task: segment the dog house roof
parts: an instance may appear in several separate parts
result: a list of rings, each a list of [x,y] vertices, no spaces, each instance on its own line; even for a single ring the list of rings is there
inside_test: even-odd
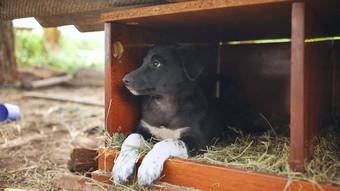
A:
[[[179,3],[162,5],[104,13],[101,17],[102,21],[107,22],[113,22],[128,25],[132,25],[147,29],[164,33],[175,34],[184,40],[207,41],[205,40],[214,41],[237,40],[272,38],[290,38],[291,29],[291,5],[294,0],[212,0],[208,1],[191,1]],[[340,18],[340,2],[329,0],[320,1],[314,0],[306,0],[311,7],[318,13],[334,34],[340,34],[340,28],[335,26],[340,26],[340,20],[335,18]]]

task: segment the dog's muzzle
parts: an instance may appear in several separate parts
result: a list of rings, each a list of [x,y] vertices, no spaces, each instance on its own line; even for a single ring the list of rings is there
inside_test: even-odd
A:
[[[139,95],[138,91],[134,90],[131,86],[131,84],[133,80],[129,75],[126,75],[122,80],[125,85],[130,92],[135,95]]]
[[[126,87],[127,86],[128,87],[131,83],[132,82],[132,78],[128,75],[126,75],[122,80]]]

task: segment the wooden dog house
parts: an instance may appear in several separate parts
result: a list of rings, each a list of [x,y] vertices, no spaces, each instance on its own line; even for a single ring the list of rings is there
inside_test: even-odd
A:
[[[311,39],[340,35],[340,2],[329,0],[320,1],[316,0],[297,1],[291,0],[203,0],[182,2],[113,12],[102,14],[102,19],[105,23],[105,105],[107,130],[111,135],[119,129],[126,134],[132,132],[138,121],[138,98],[128,92],[121,81],[124,75],[138,67],[147,51],[153,44],[163,42],[184,43],[199,49],[207,62],[207,68],[202,75],[203,81],[209,76],[218,73],[223,73],[235,75],[245,81],[248,91],[251,103],[256,110],[263,113],[275,113],[279,115],[290,114],[290,162],[291,168],[297,171],[303,171],[313,152],[313,147],[322,127],[322,119],[334,108],[340,111],[340,42],[331,40],[321,41]],[[163,181],[175,184],[203,189],[238,190],[283,190],[287,182],[287,178],[257,173],[252,173],[241,170],[172,159],[168,159],[165,165]],[[230,41],[261,39],[283,39],[289,39],[284,43],[231,45]],[[114,152],[99,158],[99,170],[112,169]],[[290,185],[292,190],[312,190],[313,184],[301,181]],[[109,175],[105,175],[95,172],[93,178],[99,180],[106,180]],[[321,185],[324,190],[340,190],[339,186]]]

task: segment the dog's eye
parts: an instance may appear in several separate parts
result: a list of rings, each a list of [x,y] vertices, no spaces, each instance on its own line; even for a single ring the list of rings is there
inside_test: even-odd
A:
[[[152,64],[152,67],[156,68],[160,66],[161,65],[159,61],[158,60],[154,60]]]

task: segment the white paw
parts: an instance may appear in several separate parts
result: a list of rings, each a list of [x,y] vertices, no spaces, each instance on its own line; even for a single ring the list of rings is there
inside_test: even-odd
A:
[[[156,144],[152,150],[147,154],[143,160],[141,165],[138,170],[138,181],[139,185],[144,186],[149,186],[154,182],[159,179],[160,176],[163,169],[163,165],[166,159],[172,156],[183,158],[187,157],[187,150],[183,141],[177,140],[168,139],[160,142]]]
[[[149,186],[160,177],[160,175],[163,169],[163,161],[158,160],[152,156],[151,155],[147,155],[144,159],[141,165],[138,170],[138,181],[139,185],[144,186]]]
[[[128,182],[128,179],[133,173],[135,165],[135,157],[136,159],[138,155],[138,151],[136,154],[131,152],[132,153],[126,154],[120,154],[116,161],[116,162],[112,170],[112,174],[114,182],[118,184],[123,184]]]
[[[142,136],[138,134],[131,134],[124,142],[120,153],[118,157],[112,170],[112,175],[114,182],[118,184],[122,184],[127,183],[129,178],[130,178],[133,173],[137,159],[139,154],[139,150],[140,146],[144,143],[144,140]]]

